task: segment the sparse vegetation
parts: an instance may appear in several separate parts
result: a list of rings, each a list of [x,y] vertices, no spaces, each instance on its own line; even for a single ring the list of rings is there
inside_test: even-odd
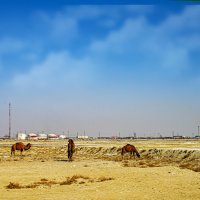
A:
[[[70,185],[74,183],[78,183],[77,182],[78,177],[77,176],[73,176],[70,178],[71,177],[67,177],[65,181],[60,182],[60,185]]]
[[[44,179],[43,177],[40,181],[45,182],[49,180],[45,178]]]
[[[98,182],[102,182],[112,180],[114,180],[114,178],[101,177],[98,179]]]
[[[200,169],[200,151],[190,150],[174,150],[168,148],[180,147],[184,147],[189,148],[192,144],[189,142],[183,144],[182,141],[156,141],[157,143],[150,141],[145,141],[145,146],[142,142],[135,145],[140,149],[141,158],[131,158],[127,153],[122,160],[122,158],[120,154],[122,145],[119,141],[115,141],[116,146],[109,147],[104,144],[107,141],[100,141],[98,142],[105,146],[101,147],[97,146],[98,147],[77,147],[77,157],[75,157],[75,160],[99,159],[102,160],[118,162],[122,162],[122,166],[127,167],[158,167],[167,166],[171,165],[180,167],[182,169],[189,169],[199,173]],[[58,146],[52,145],[48,143],[46,143],[50,145],[33,146],[32,150],[26,152],[26,156],[21,157],[17,154],[15,158],[10,158],[9,156],[5,156],[10,152],[10,146],[4,146],[0,154],[1,155],[0,162],[17,162],[26,161],[31,162],[38,161],[45,162],[49,160],[60,161],[65,161],[67,156],[65,152],[66,152],[66,146],[62,145]],[[84,164],[83,167],[89,167],[89,164]],[[199,141],[196,141],[196,146],[199,146]],[[126,160],[131,162],[124,163]],[[157,147],[158,149],[154,148]]]
[[[200,169],[200,165],[199,162],[200,156],[200,152],[192,150],[191,151],[187,150],[173,150],[149,149],[140,150],[141,158],[132,158],[131,159],[129,155],[124,156],[123,160],[120,154],[120,148],[112,148],[108,149],[102,148],[97,148],[97,150],[96,151],[94,147],[90,148],[85,147],[81,147],[81,152],[82,150],[81,157],[84,158],[89,158],[98,159],[117,162],[122,162],[122,166],[125,167],[138,167],[142,168],[151,167],[158,167],[174,165],[183,169],[189,169],[199,173]],[[115,155],[112,154],[115,153]],[[115,152],[112,151],[114,150]]]
[[[83,184],[87,182],[91,183],[98,182],[102,182],[111,180],[115,180],[113,178],[101,177],[97,179],[92,178],[94,179],[87,177],[89,176],[78,175],[74,175],[71,177],[67,177],[66,180],[62,181],[57,181],[51,180],[49,181],[48,179],[44,178],[43,177],[40,181],[32,183],[32,184],[25,185],[21,185],[18,183],[14,183],[10,182],[6,187],[8,189],[16,189],[29,188],[33,188],[40,187],[42,185],[50,187],[53,185],[64,185],[79,184]]]
[[[200,144],[200,140],[196,141],[195,146],[191,149],[187,148],[187,150],[180,148],[188,147],[192,141],[183,141],[179,142],[173,141],[154,141],[150,140],[144,141],[133,140],[129,141],[102,141],[75,141],[78,150],[74,155],[74,162],[68,162],[66,150],[67,150],[67,141],[31,141],[33,148],[22,157],[17,153],[15,158],[10,156],[10,146],[13,142],[7,142],[8,146],[2,144],[0,154],[0,168],[2,172],[1,179],[1,199],[17,199],[15,195],[20,194],[20,199],[32,199],[37,198],[38,200],[47,199],[51,199],[53,193],[56,199],[82,199],[83,196],[91,200],[95,192],[95,199],[103,199],[112,197],[118,199],[131,199],[133,195],[140,199],[144,198],[144,194],[150,195],[153,199],[165,197],[169,199],[182,199],[183,195],[187,199],[193,199],[197,200],[200,186],[199,182],[200,162],[200,151],[198,151]],[[121,147],[127,143],[132,143],[137,147],[141,156],[140,158],[134,157],[130,158],[129,153],[125,154],[123,160],[121,154]],[[175,190],[170,186],[174,186],[178,189]],[[145,187],[148,185],[153,187]]]
[[[39,182],[35,182],[31,184],[25,185],[21,185],[18,183],[14,183],[10,182],[6,187],[8,189],[15,189],[30,188],[35,188],[41,186],[39,185],[44,185],[50,187],[52,186],[50,185],[56,184],[58,183],[53,181],[49,181],[45,182],[41,181]]]
[[[20,185],[18,184],[20,183],[14,183],[10,182],[6,187],[8,189],[19,189],[24,188]]]
[[[195,161],[197,162],[190,162],[192,163],[186,162],[184,164],[184,162],[179,165],[180,168],[184,169],[188,169],[192,170],[196,172],[200,172],[200,161]]]

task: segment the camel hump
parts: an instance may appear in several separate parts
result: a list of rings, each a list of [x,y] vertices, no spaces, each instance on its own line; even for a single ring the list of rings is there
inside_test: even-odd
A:
[[[16,142],[18,143],[13,144],[11,148],[13,150],[15,150],[24,149],[25,145],[21,142]]]
[[[17,146],[25,146],[24,143],[20,142],[16,143]]]
[[[23,143],[21,142],[18,142],[14,144],[18,145],[23,145]]]
[[[128,144],[125,145],[128,147],[134,147],[134,145]]]

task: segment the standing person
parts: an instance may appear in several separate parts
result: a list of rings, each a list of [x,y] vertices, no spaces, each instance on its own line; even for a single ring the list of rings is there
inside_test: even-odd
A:
[[[75,152],[75,145],[73,140],[71,139],[69,139],[68,142],[68,157],[69,161],[72,161],[72,157],[74,152]]]

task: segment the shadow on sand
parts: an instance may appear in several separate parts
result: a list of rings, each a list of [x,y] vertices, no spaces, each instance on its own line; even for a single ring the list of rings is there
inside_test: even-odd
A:
[[[73,162],[67,159],[57,159],[54,161],[65,162]]]

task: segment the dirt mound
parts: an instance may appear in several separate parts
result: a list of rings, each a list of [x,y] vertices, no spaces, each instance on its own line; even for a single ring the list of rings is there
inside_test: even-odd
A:
[[[160,149],[154,149],[140,150],[139,152],[141,156],[139,159],[132,159],[129,154],[126,154],[123,159],[120,155],[121,151],[121,148],[114,147],[110,148],[96,147],[79,147],[77,150],[79,155],[81,155],[85,157],[90,157],[98,159],[103,159],[113,161],[121,161],[125,162],[123,163],[125,167],[159,167],[169,165],[173,165],[177,166],[181,168],[185,168],[190,169],[197,172],[200,172],[200,151],[196,150],[182,150]]]
[[[98,159],[111,161],[122,162],[123,166],[128,167],[156,167],[167,166],[171,165],[180,167],[181,168],[185,168],[190,169],[197,172],[200,172],[200,150],[176,149],[158,149],[154,148],[150,149],[144,149],[140,148],[139,152],[141,156],[140,158],[134,158],[136,159],[130,158],[129,153],[125,154],[122,160],[121,153],[121,148],[115,146],[111,147],[87,146],[77,146],[76,151],[74,155],[74,160],[93,159]],[[30,162],[37,161],[45,162],[50,160],[59,161],[67,161],[67,149],[66,145],[56,145],[58,146],[50,145],[33,145],[31,149],[27,151],[23,152],[23,156],[20,156],[20,152],[16,152],[16,157],[10,157],[10,146],[1,146],[0,158],[0,162],[17,161],[25,160]]]

